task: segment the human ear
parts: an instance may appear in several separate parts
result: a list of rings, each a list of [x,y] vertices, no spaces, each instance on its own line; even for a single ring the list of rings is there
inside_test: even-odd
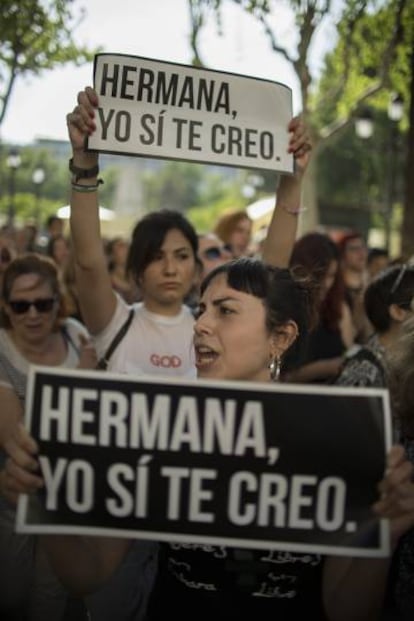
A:
[[[403,322],[407,317],[408,312],[407,310],[402,308],[396,304],[394,303],[395,304],[391,304],[388,308],[391,319],[397,322]]]
[[[282,357],[286,351],[287,351],[297,338],[299,334],[298,325],[293,321],[288,321],[282,326],[278,327],[274,332],[272,336],[271,343],[271,355],[273,356],[278,355],[276,356]]]

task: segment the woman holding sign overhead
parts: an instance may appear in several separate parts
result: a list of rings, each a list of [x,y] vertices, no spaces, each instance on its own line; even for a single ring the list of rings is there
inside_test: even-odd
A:
[[[329,617],[334,621],[373,617],[381,608],[383,587],[388,568],[388,561],[342,559],[330,558],[324,564],[318,555],[269,551],[240,550],[218,546],[162,544],[158,574],[149,609],[149,618],[154,621],[167,618],[236,619],[245,614],[267,619],[299,618],[326,619],[322,598]],[[269,381],[278,379],[289,355],[294,357],[306,335],[308,316],[312,307],[308,290],[285,269],[273,268],[253,259],[242,259],[224,265],[211,273],[202,288],[199,315],[195,325],[195,361],[199,377],[218,380]],[[92,333],[101,333],[116,315],[117,302],[102,266],[102,248],[99,242],[97,160],[96,154],[85,152],[83,147],[85,135],[93,132],[97,98],[91,88],[79,94],[79,104],[67,119],[74,153],[72,167],[75,176],[72,200],[72,229],[78,264],[80,291],[85,319]],[[121,539],[50,536],[43,539],[51,559],[63,582],[80,592],[89,592],[100,587],[117,569],[130,548],[130,542]],[[300,175],[284,178],[278,192],[278,202],[264,251],[266,261],[285,266],[289,258],[300,202]],[[413,507],[403,506],[399,498],[405,493],[411,503],[410,470],[397,448],[389,455],[389,469],[382,485],[383,498],[376,508],[382,514],[393,518],[393,537],[397,540],[403,530],[413,523]],[[7,448],[13,459],[8,464],[9,485],[17,492],[37,489],[42,483],[40,477],[34,475],[36,446],[21,427],[14,438],[9,438]],[[298,121],[292,121],[290,129],[293,133],[290,149],[294,153],[300,170],[306,167],[309,149],[306,132]],[[151,262],[164,260],[166,252],[162,251]],[[273,245],[275,232],[281,237],[281,244]]]
[[[166,377],[177,376],[195,377],[196,373],[194,353],[192,343],[194,318],[188,307],[183,303],[194,282],[196,270],[197,238],[193,227],[181,214],[166,210],[150,213],[140,220],[133,231],[127,263],[127,270],[139,288],[143,302],[129,306],[114,293],[103,250],[98,213],[99,167],[97,153],[84,150],[85,139],[94,133],[98,102],[94,89],[87,88],[78,95],[78,104],[67,119],[73,154],[70,163],[72,178],[71,211],[70,223],[76,266],[76,282],[82,316],[89,331],[92,335],[99,358],[105,361],[109,370],[135,375],[152,374]],[[131,549],[127,560],[104,590],[89,601],[93,619],[122,621],[137,621],[145,608],[146,594],[151,586],[156,548],[148,544],[136,544]],[[278,191],[278,207],[275,212],[271,248],[275,262],[286,265],[289,243],[293,243],[295,237],[301,186],[299,177],[284,177]],[[291,135],[289,150],[297,159],[310,148],[306,130],[299,119],[294,119],[287,130]],[[135,593],[130,585],[136,585]]]
[[[323,558],[313,554],[296,552],[241,550],[219,546],[162,544],[158,574],[149,609],[149,618],[153,621],[167,618],[194,619],[235,619],[245,615],[269,619],[302,618],[342,620],[375,618],[381,609],[383,591],[388,569],[388,560]],[[222,266],[212,272],[202,286],[199,315],[195,324],[195,359],[198,377],[217,380],[269,381],[278,379],[289,355],[295,357],[306,335],[308,318],[312,305],[307,288],[295,280],[288,270],[269,267],[253,259],[240,259]],[[89,592],[100,587],[115,572],[131,545],[125,540],[93,537],[50,536],[43,539],[51,559],[63,582],[80,592]],[[397,448],[390,453],[387,475],[381,485],[382,499],[375,508],[380,515],[392,517],[393,543],[414,521],[413,493],[410,481],[411,468],[403,458],[401,450]],[[117,305],[101,267],[101,250],[94,241],[89,259],[78,258],[82,292],[91,276],[99,287],[84,293],[85,316],[90,318],[93,333],[102,330],[114,314]],[[291,249],[289,238],[295,230],[300,201],[300,178],[286,176],[278,193],[278,204],[269,234],[282,231],[284,244],[276,248],[268,238],[264,256],[269,261],[286,265]],[[37,468],[35,444],[21,427],[15,438],[10,438],[7,447],[13,459],[8,464],[9,485],[17,492],[37,489],[43,482],[32,471]],[[96,191],[99,185],[94,177],[81,177],[74,182],[82,188],[74,188],[72,222],[74,236],[80,236],[79,248],[91,244],[91,233],[99,239]],[[79,105],[68,119],[74,150],[74,165],[81,170],[96,169],[96,154],[83,152],[83,138],[94,129],[93,116],[97,102],[95,94],[89,89],[79,95]],[[299,167],[303,170],[308,160],[306,132],[294,123],[293,147]],[[86,236],[75,227],[83,228]]]

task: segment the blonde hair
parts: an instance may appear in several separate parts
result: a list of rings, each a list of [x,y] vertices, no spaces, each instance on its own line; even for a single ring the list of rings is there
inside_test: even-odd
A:
[[[239,222],[243,220],[247,220],[252,224],[252,221],[248,214],[245,210],[232,210],[223,213],[217,222],[213,232],[226,244],[230,243],[230,239],[233,232]]]

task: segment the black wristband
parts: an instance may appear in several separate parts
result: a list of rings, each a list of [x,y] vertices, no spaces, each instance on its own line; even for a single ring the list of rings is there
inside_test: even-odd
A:
[[[88,179],[96,177],[99,173],[99,166],[97,163],[94,167],[87,169],[83,169],[75,166],[73,162],[73,157],[69,161],[69,168],[70,172],[74,175],[73,181],[77,182],[80,179]]]

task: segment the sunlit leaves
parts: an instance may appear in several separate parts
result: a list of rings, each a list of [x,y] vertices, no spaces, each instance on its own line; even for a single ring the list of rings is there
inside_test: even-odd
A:
[[[90,61],[97,50],[90,50],[85,47],[76,45],[73,38],[74,32],[84,13],[82,8],[71,0],[2,0],[0,16],[0,124],[3,119],[15,79],[19,76],[30,74],[36,75],[46,69],[50,69],[68,62],[72,62],[78,65]]]

